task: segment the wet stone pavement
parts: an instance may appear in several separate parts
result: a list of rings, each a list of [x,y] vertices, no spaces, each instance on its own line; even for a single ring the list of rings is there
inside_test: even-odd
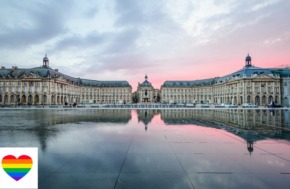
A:
[[[266,188],[285,189],[290,187],[290,145],[289,128],[287,120],[288,112],[279,111],[275,112],[256,112],[214,111],[207,112],[194,110],[175,111],[149,110],[11,110],[6,111],[0,110],[0,147],[38,147],[39,155],[39,188],[50,189],[76,188],[127,189],[154,189],[177,189],[232,188],[243,189]]]

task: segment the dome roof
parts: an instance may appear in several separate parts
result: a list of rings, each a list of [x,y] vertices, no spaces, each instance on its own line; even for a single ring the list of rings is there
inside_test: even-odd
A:
[[[47,58],[47,53],[43,59],[43,61],[49,61],[48,56]]]
[[[251,56],[249,56],[249,53],[247,57],[246,56],[246,61],[251,61]]]
[[[146,80],[142,83],[138,85],[142,87],[152,87],[152,84]]]
[[[153,87],[151,83],[148,81],[148,77],[146,73],[145,77],[145,81],[144,82],[140,84],[139,82],[138,87]]]

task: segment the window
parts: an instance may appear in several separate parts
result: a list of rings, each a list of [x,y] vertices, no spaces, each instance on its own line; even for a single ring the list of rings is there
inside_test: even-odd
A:
[[[261,86],[261,92],[264,93],[265,91],[265,85],[263,83]]]
[[[250,87],[247,87],[247,93],[250,93],[251,92]]]
[[[274,93],[278,93],[278,88],[276,86],[274,89]]]

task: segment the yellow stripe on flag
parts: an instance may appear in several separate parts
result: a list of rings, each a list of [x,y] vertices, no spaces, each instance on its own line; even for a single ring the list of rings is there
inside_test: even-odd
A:
[[[32,164],[2,164],[2,167],[5,168],[32,168]]]

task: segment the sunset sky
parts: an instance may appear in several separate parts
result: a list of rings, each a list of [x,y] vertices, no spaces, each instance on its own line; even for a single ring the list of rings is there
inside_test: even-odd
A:
[[[290,65],[290,0],[284,0],[156,0],[85,0],[81,1],[71,0],[22,1],[16,0],[0,0],[0,48],[1,66],[27,68],[36,67],[42,65],[42,59],[47,51],[51,67],[65,74],[75,77],[100,80],[126,80],[136,89],[137,82],[143,82],[145,74],[148,74],[149,80],[156,89],[166,80],[194,80],[226,75],[243,67],[245,58],[248,52],[252,57],[252,63],[259,67],[278,67]]]

